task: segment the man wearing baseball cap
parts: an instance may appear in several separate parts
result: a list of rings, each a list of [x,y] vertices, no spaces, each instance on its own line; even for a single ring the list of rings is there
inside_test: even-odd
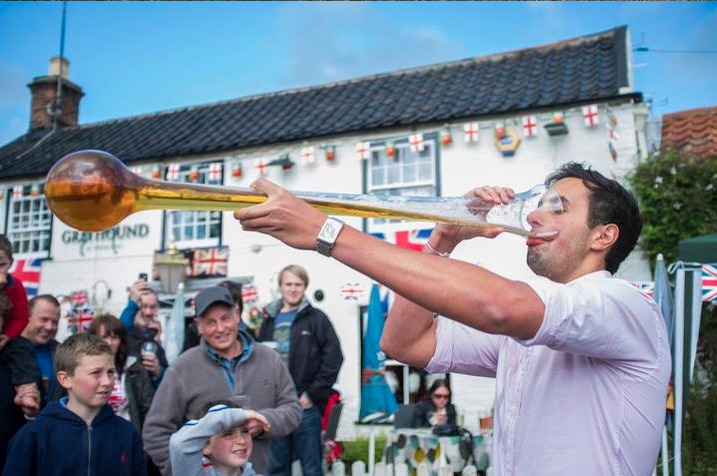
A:
[[[265,345],[256,345],[249,334],[239,329],[239,316],[230,293],[226,288],[215,286],[202,291],[195,297],[197,328],[201,337],[200,345],[186,351],[169,367],[155,396],[144,426],[143,437],[146,450],[165,476],[171,474],[168,447],[170,436],[208,401],[235,398],[246,408],[260,412],[270,422],[270,431],[264,432],[259,425],[250,424],[250,430],[254,439],[254,449],[250,459],[258,474],[267,470],[270,438],[288,435],[298,426],[303,413],[290,374],[277,353]]]

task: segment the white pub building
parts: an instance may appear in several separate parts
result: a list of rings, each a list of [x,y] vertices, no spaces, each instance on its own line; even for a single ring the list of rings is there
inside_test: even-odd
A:
[[[67,60],[53,57],[48,75],[33,78],[29,85],[33,99],[29,132],[0,148],[0,231],[13,241],[18,269],[37,283],[38,292],[67,297],[85,291],[94,310],[118,314],[126,303],[128,286],[142,273],[152,274],[155,253],[165,253],[171,244],[193,258],[185,285],[189,298],[199,289],[227,278],[249,284],[244,319],[249,323],[251,310],[277,298],[277,272],[287,264],[300,264],[308,270],[311,282],[307,294],[314,304],[329,315],[339,335],[346,358],[337,383],[345,402],[338,439],[351,438],[356,430],[360,404],[362,335],[371,282],[368,278],[314,252],[297,252],[265,236],[244,232],[228,211],[149,211],[136,213],[104,233],[84,233],[69,227],[53,216],[44,201],[44,178],[53,164],[70,152],[93,148],[114,154],[132,170],[148,178],[246,188],[260,174],[288,189],[301,191],[432,196],[457,196],[478,185],[504,185],[519,191],[531,188],[557,167],[568,161],[585,161],[604,174],[622,180],[646,154],[644,123],[649,109],[634,86],[631,71],[631,46],[627,26],[612,30],[527,49],[397,71],[338,82],[90,124],[78,122],[82,88],[70,80]],[[476,240],[462,244],[453,256],[514,277],[527,273],[524,238],[505,233],[495,240]],[[479,415],[492,409],[494,388],[492,380],[452,375],[453,399],[468,428],[476,427]],[[347,218],[348,224],[404,246],[420,247],[430,223]],[[426,385],[424,374],[388,360],[399,403],[419,397]],[[630,280],[649,279],[649,268],[643,259],[633,256],[620,271]],[[162,294],[167,302],[162,316],[168,317],[172,294]]]

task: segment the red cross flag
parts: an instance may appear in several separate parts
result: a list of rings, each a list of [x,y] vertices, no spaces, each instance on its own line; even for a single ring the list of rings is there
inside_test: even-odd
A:
[[[167,170],[166,179],[170,181],[175,181],[179,179],[180,165],[175,163],[173,163],[169,165]]]
[[[370,143],[368,142],[359,142],[356,144],[356,148],[357,158],[361,160],[366,160],[369,158],[370,152]]]
[[[212,163],[209,167],[208,176],[208,180],[216,182],[220,181],[222,176],[222,165],[219,163]]]
[[[301,150],[301,157],[305,164],[311,164],[315,162],[315,148],[312,146],[306,146],[308,147],[303,147]]]
[[[464,124],[464,138],[466,143],[473,143],[478,142],[479,132],[479,122],[471,122]]]
[[[263,159],[257,159],[255,162],[255,167],[258,171],[261,176],[262,176],[266,175],[267,171],[267,166]]]
[[[537,135],[537,120],[535,116],[527,116],[522,118],[522,125],[524,132],[525,137],[533,137]]]
[[[14,199],[18,199],[22,198],[23,194],[23,186],[19,185],[13,187],[13,197]]]
[[[584,118],[585,126],[588,127],[593,127],[599,124],[598,107],[597,105],[589,105],[583,107],[582,110]]]
[[[348,283],[341,286],[341,293],[342,297],[346,300],[356,300],[364,294],[365,290],[357,283]]]
[[[421,133],[413,134],[409,136],[409,142],[411,150],[416,153],[421,152],[425,149],[425,145],[422,132]]]

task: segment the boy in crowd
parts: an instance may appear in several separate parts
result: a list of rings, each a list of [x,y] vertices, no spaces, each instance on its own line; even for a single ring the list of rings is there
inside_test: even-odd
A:
[[[23,427],[11,441],[3,475],[49,475],[58,474],[127,475],[146,476],[146,464],[141,439],[131,423],[116,415],[107,403],[114,384],[114,362],[110,346],[97,336],[84,333],[71,336],[57,348],[55,359],[56,376],[60,385],[67,390],[68,395],[57,402],[50,402],[36,419]]]
[[[263,415],[251,410],[243,410],[232,400],[219,400],[207,404],[197,413],[198,420],[191,420],[170,437],[170,457],[173,474],[199,476],[252,476],[256,474],[248,460],[251,454],[253,443],[251,433],[246,421],[255,420],[262,425],[264,431],[269,431],[269,423]]]

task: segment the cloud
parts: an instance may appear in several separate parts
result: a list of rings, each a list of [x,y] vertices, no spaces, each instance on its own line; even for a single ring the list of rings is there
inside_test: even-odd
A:
[[[279,26],[292,43],[287,46],[286,66],[279,87],[291,87],[312,85],[347,79],[365,75],[419,66],[461,58],[464,50],[462,45],[450,39],[442,30],[430,26],[402,27],[400,22],[377,14],[370,4],[350,2],[339,3],[302,4],[300,8],[290,4],[282,11]]]

